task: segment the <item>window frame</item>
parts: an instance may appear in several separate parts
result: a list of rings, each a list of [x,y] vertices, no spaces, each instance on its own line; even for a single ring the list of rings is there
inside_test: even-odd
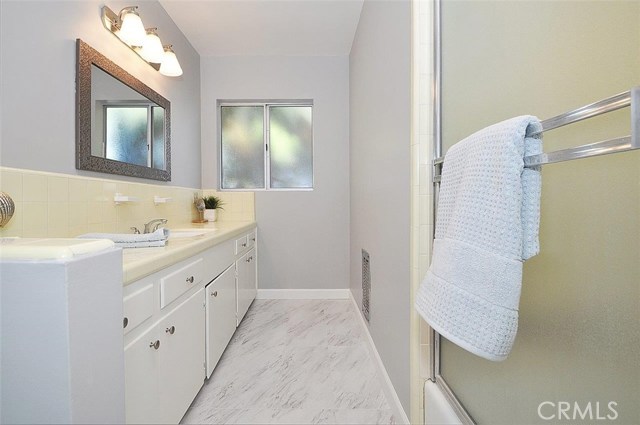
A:
[[[165,167],[159,168],[154,166],[153,153],[154,155],[153,139],[154,135],[153,126],[154,108],[159,108],[163,109],[163,145],[166,150],[166,117],[164,108],[157,104],[144,100],[139,101],[135,100],[120,101],[106,100],[106,101],[96,101],[96,111],[101,109],[100,118],[98,122],[100,129],[102,140],[102,150],[101,148],[102,157],[113,161],[122,162],[107,156],[107,136],[108,110],[120,108],[138,108],[147,110],[147,162],[146,167],[158,170],[166,170],[166,161],[163,161]]]
[[[313,99],[301,99],[297,100],[217,100],[217,127],[216,131],[217,135],[218,171],[218,190],[222,192],[245,192],[268,191],[300,191],[307,192],[315,190],[315,157],[314,104]],[[222,107],[259,106],[263,107],[263,140],[265,147],[263,152],[264,168],[264,187],[254,188],[223,188],[222,139]],[[297,188],[271,188],[271,176],[270,117],[269,115],[271,106],[278,107],[294,107],[298,106],[311,107],[311,187]]]

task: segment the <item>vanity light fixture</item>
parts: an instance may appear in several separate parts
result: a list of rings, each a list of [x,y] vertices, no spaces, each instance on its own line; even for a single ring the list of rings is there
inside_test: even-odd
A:
[[[138,6],[124,7],[118,15],[121,23],[120,27],[119,36],[125,43],[131,46],[136,46],[138,47],[143,46],[145,40],[146,32],[141,19],[137,11]]]
[[[159,37],[156,32],[158,28],[147,28],[146,31],[145,40],[139,53],[147,62],[156,63],[162,63],[164,55],[164,49],[161,41]]]
[[[164,46],[164,54],[162,62],[159,69],[159,72],[164,75],[174,77],[182,75],[183,72],[171,45],[166,45],[168,46]]]
[[[183,73],[176,56],[170,44],[164,47],[157,33],[157,28],[145,28],[137,11],[138,6],[129,6],[124,8],[117,14],[107,6],[103,6],[102,11],[102,17],[103,25],[120,40],[140,56],[144,61],[164,75],[175,77],[179,76]]]

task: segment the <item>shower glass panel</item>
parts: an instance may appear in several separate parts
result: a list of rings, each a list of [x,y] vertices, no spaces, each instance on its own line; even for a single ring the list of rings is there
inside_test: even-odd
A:
[[[440,374],[477,424],[596,423],[640,423],[640,366],[640,213],[640,151],[633,152],[547,165],[542,168],[543,180],[539,255],[525,263],[520,304],[519,328],[514,348],[506,361],[494,363],[475,356],[440,337]],[[519,115],[532,114],[545,119],[630,89],[640,83],[640,2],[442,1],[442,51],[443,151],[459,140],[488,125]],[[543,134],[546,152],[631,134],[629,108]]]

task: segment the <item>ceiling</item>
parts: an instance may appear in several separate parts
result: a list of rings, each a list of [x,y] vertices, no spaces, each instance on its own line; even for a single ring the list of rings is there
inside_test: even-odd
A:
[[[364,0],[185,0],[159,0],[163,7],[202,57],[215,56],[340,56],[349,54]]]

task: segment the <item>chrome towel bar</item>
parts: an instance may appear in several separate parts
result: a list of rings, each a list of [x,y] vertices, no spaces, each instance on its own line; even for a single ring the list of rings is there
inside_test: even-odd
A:
[[[626,92],[599,101],[542,121],[542,132],[528,133],[527,136],[532,136],[570,124],[630,106],[631,110],[631,135],[627,136],[555,151],[524,157],[524,167],[534,167],[553,163],[628,151],[640,148],[640,85]],[[433,182],[440,182],[441,166],[444,162],[444,157],[440,157],[433,160],[434,172]]]

